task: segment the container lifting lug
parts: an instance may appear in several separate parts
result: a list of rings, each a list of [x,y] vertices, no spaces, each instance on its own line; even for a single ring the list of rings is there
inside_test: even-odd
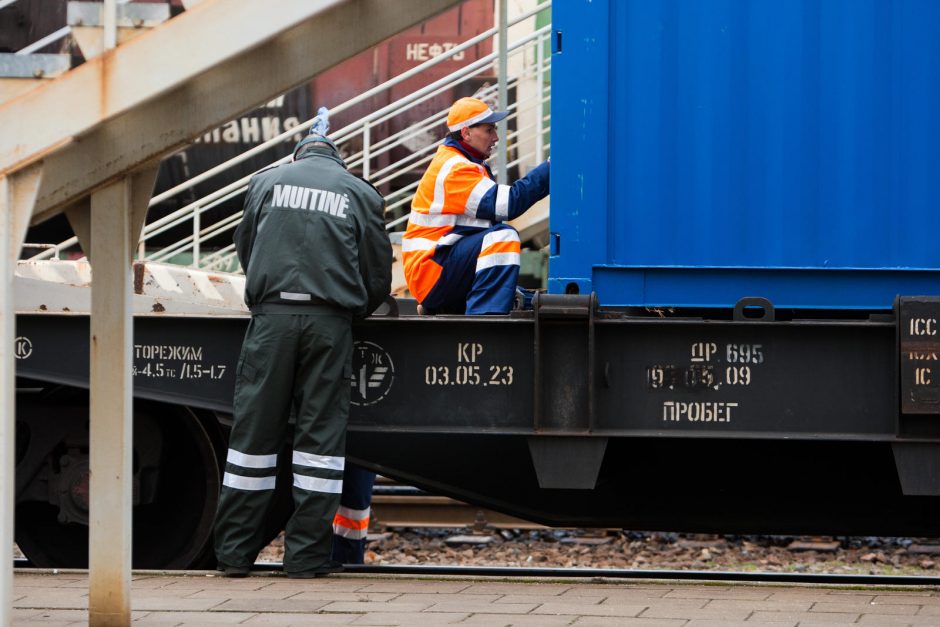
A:
[[[769,299],[761,297],[743,297],[737,301],[734,307],[733,314],[733,321],[749,321],[772,322],[775,320],[775,311],[774,306]]]

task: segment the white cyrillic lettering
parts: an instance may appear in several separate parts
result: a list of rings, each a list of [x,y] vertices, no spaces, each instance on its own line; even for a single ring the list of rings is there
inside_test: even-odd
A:
[[[300,120],[296,117],[289,117],[283,121],[284,132],[294,128],[300,124]],[[303,138],[303,133],[295,133],[293,136],[292,141],[296,142]]]
[[[273,116],[268,116],[261,119],[261,129],[263,141],[268,141],[280,134],[281,130],[280,118]]]
[[[260,121],[256,118],[250,117],[241,119],[241,126],[242,142],[247,143],[259,143],[261,136]]]
[[[222,133],[222,140],[228,143],[240,143],[240,129],[237,121],[228,122],[223,128]]]

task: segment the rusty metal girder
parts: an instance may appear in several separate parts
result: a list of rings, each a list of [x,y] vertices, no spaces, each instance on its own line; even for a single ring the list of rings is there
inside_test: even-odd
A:
[[[410,0],[391,3],[380,0],[311,1],[285,0],[275,6],[246,0],[205,0],[188,12],[37,89],[0,107],[0,126],[11,131],[0,138],[0,173],[12,172],[40,159],[46,162],[46,172],[33,213],[33,223],[45,220],[95,189],[142,164],[169,153],[193,138],[304,82],[321,71],[399,31],[447,9],[459,0]]]

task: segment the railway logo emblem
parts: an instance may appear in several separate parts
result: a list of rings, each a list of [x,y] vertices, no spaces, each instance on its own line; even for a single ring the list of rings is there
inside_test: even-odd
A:
[[[32,353],[33,349],[31,341],[26,336],[20,336],[15,338],[14,343],[14,354],[16,359],[27,359]]]
[[[368,341],[356,341],[353,348],[353,370],[351,382],[352,391],[351,404],[355,406],[363,406],[375,404],[383,399],[392,387],[394,376],[394,368],[391,358],[385,350],[376,344]]]

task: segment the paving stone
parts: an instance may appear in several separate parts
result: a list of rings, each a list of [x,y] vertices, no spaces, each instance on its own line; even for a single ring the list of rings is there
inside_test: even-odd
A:
[[[530,595],[508,594],[495,600],[494,604],[511,603],[538,603],[536,604],[555,602],[559,602],[575,604],[584,604],[588,605],[602,603],[607,597],[601,596],[597,597],[591,596],[584,596]],[[466,595],[456,595],[462,597]]]
[[[450,625],[464,621],[470,615],[465,613],[439,614],[413,613],[370,613],[357,618],[350,624],[357,625],[400,625],[412,627],[416,625],[423,627],[432,627],[438,625]]]
[[[631,587],[602,586],[604,587],[581,587],[570,590],[559,596],[566,601],[578,598],[588,599],[592,598],[596,599],[611,598],[634,599],[663,598],[674,589],[665,587],[657,588]]]
[[[37,590],[16,602],[13,607],[25,607],[59,609],[82,609],[87,610],[88,606],[88,600],[87,596],[68,595],[61,595],[54,591],[41,591]]]
[[[776,622],[780,621],[787,622],[791,621],[799,623],[802,627],[805,623],[848,624],[857,622],[860,614],[846,613],[819,613],[756,611],[747,619],[751,621]]]
[[[767,600],[763,601],[749,600],[716,599],[707,603],[705,607],[713,609],[742,610],[760,610],[784,612],[799,612],[808,611],[812,605],[812,602],[795,599],[787,600]]]
[[[164,588],[174,590],[180,589],[199,590],[219,589],[238,590],[259,590],[269,586],[278,579],[271,577],[261,577],[251,576],[243,578],[208,577],[189,577],[175,578],[173,582],[166,585]]]
[[[187,598],[200,598],[193,596],[195,591],[182,589],[171,590],[155,588],[150,588],[140,589],[132,588],[131,594],[132,598],[132,604],[135,599],[156,598],[178,598],[182,599]],[[239,596],[246,592],[237,592]],[[231,596],[236,593],[230,593]]]
[[[465,591],[471,593],[481,593],[474,590],[469,582],[449,582],[414,580],[391,580],[387,581],[376,581],[360,589],[365,592],[387,592],[410,593],[455,593]],[[495,595],[500,592],[490,592]]]
[[[477,625],[623,625],[707,627],[773,627],[861,623],[871,625],[940,625],[940,590],[848,590],[803,586],[752,586],[684,584],[649,584],[644,582],[594,581],[574,584],[488,580],[384,578],[349,574],[313,580],[289,580],[279,573],[265,573],[242,580],[187,574],[137,575],[133,579],[131,597],[135,625],[191,625],[215,623],[236,623],[282,625],[417,625],[424,627],[454,623]],[[15,573],[14,582],[13,624],[60,625],[87,624],[88,576]]]
[[[567,591],[563,593],[563,596],[607,596],[608,594],[621,593],[628,594],[633,591],[646,596],[662,596],[673,589],[668,586],[661,586],[639,585],[629,581],[627,582],[588,584],[580,584],[568,587]]]
[[[767,599],[769,601],[789,601],[796,600],[807,601],[813,603],[835,603],[868,604],[875,601],[875,594],[847,594],[841,595],[829,594],[822,591],[810,589],[805,590],[795,591],[776,592]]]
[[[745,588],[734,588],[712,587],[693,587],[672,589],[665,594],[664,598],[674,599],[685,598],[714,599],[749,600],[765,600],[771,597],[771,591],[765,589]]]
[[[14,577],[14,587],[36,587],[47,588],[68,583],[76,583],[87,582],[87,577],[69,577],[49,575],[24,574],[20,572],[15,572]]]
[[[839,602],[831,603],[820,602],[813,604],[809,612],[841,612],[862,614],[868,612],[883,614],[910,615],[917,614],[920,607],[915,605],[899,605],[875,603],[841,603]],[[936,608],[940,611],[940,606]]]
[[[527,614],[523,615],[501,614],[474,614],[459,624],[466,625],[500,627],[509,625],[516,626],[523,626],[530,625],[540,627],[546,627],[570,625],[578,616],[564,615],[535,615]]]
[[[940,606],[932,605],[923,605],[918,608],[917,614],[924,616],[931,616],[936,617],[940,616]],[[874,607],[880,607],[879,605]],[[877,609],[872,611],[878,611]],[[913,607],[918,607],[916,606],[910,606]],[[937,621],[940,623],[940,620]]]
[[[429,613],[446,612],[458,613],[463,612],[468,614],[479,613],[522,614],[526,614],[540,606],[536,603],[521,603],[517,604],[505,603],[498,604],[492,603],[457,600],[445,602],[435,603],[424,611]]]
[[[419,603],[415,602],[407,603],[401,603],[394,601],[388,602],[337,602],[331,603],[321,608],[322,612],[355,613],[366,613],[373,612],[394,613],[398,612],[415,613],[423,611],[429,607],[432,603]]]
[[[409,593],[401,593],[395,599],[396,602],[416,602],[433,604],[447,602],[461,602],[480,603],[484,604],[493,603],[500,599],[500,595],[496,594],[476,594],[454,593],[419,593],[411,592]],[[535,604],[538,601],[528,601]]]
[[[299,613],[267,613],[258,615],[247,620],[242,624],[253,625],[278,625],[284,627],[291,625],[295,625],[299,627],[310,625],[326,626],[331,625],[349,625],[355,620],[361,617],[361,614],[321,614]]]
[[[798,623],[794,621],[768,622],[754,621],[727,621],[700,619],[694,619],[686,623],[686,627],[797,627]]]
[[[89,583],[87,579],[83,580],[77,581],[69,581],[55,586],[55,588],[63,590],[72,589],[87,590],[89,586]]]
[[[174,579],[165,576],[163,577],[150,577],[132,578],[131,585],[132,590],[154,590],[164,588],[164,587],[173,583]]]
[[[386,602],[394,600],[398,600],[401,594],[397,593],[378,593],[334,591],[323,590],[321,591],[301,592],[294,596],[290,597],[291,600],[303,600],[316,601],[320,600],[331,601],[372,602]]]
[[[76,598],[87,597],[88,593],[87,588],[61,588],[53,586],[45,587],[31,587],[20,590],[15,590],[23,596],[52,595],[56,595],[65,598]]]
[[[170,591],[152,590],[144,591],[156,596],[161,594],[168,595],[172,592],[183,594],[184,598],[201,599],[212,599],[223,600],[236,598],[239,599],[284,599],[296,597],[298,595],[304,594],[301,589],[287,590],[273,590],[266,587],[260,590],[237,590],[239,591],[221,589],[201,590],[196,591],[188,590]],[[137,591],[134,591],[134,596],[137,597]]]
[[[886,626],[897,625],[911,625],[924,626],[929,625],[935,627],[940,624],[936,617],[926,616],[911,616],[899,615],[877,614],[879,613],[870,613],[862,614],[858,622],[862,624],[871,625],[882,625]]]
[[[371,581],[363,580],[339,579],[326,578],[328,579],[300,580],[278,580],[263,588],[259,591],[278,592],[320,592],[324,591],[337,592],[361,592],[373,583]]]
[[[150,611],[207,611],[215,608],[223,602],[218,599],[167,598],[156,597],[138,598],[132,592],[131,599],[131,605],[134,609]]]
[[[705,607],[710,601],[706,599],[693,598],[689,599],[663,598],[656,599],[636,600],[628,600],[606,599],[599,605],[633,605],[633,606],[645,604],[647,608],[657,608],[661,607],[665,608],[686,609],[693,610]]]
[[[329,600],[261,599],[241,599],[237,598],[228,600],[213,608],[216,611],[275,612],[316,612],[333,601]]]
[[[42,610],[31,608],[20,608],[12,607],[10,614],[15,625],[19,621],[23,621],[42,612]]]
[[[547,584],[535,582],[531,583],[513,583],[509,582],[501,583],[476,583],[468,584],[466,588],[460,591],[467,593],[474,594],[509,594],[524,595],[528,594],[541,596],[548,595],[561,595],[582,587],[563,584]]]
[[[88,619],[88,615],[87,611],[68,609],[47,609],[34,612],[28,621],[45,623],[50,622],[61,622],[65,623],[77,621],[83,621],[87,623]],[[16,624],[20,624],[18,620]]]
[[[880,591],[873,601],[876,603],[893,604],[905,604],[931,606],[940,606],[940,597],[933,596],[927,593],[923,594],[888,594]]]
[[[154,612],[147,617],[147,621],[160,622],[176,621],[176,624],[192,625],[201,624],[235,624],[243,622],[257,615],[256,613],[234,612]]]
[[[552,614],[567,615],[614,616],[627,617],[636,616],[645,610],[648,606],[641,604],[630,605],[622,604],[611,605],[595,604],[577,604],[565,602],[558,602],[554,603],[544,603],[532,610],[532,614]]]
[[[678,627],[686,625],[686,620],[655,619],[614,617],[592,617],[580,617],[571,624],[580,627],[604,627],[608,626],[629,627]]]
[[[724,621],[742,621],[747,619],[752,611],[747,609],[735,609],[704,607],[700,608],[688,607],[684,608],[665,605],[649,606],[639,616],[643,618],[657,618],[680,619],[706,619]]]

